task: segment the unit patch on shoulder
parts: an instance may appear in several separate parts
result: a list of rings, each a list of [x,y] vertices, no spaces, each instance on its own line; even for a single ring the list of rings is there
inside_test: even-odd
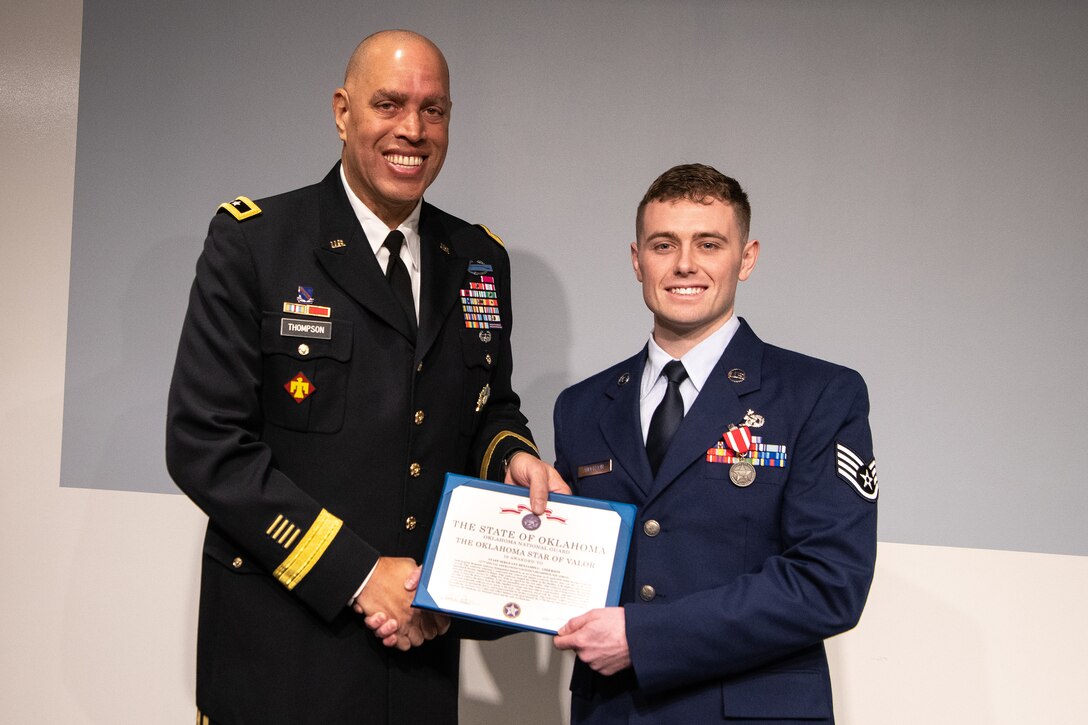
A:
[[[226,211],[233,216],[237,221],[242,221],[261,214],[262,210],[250,199],[244,196],[240,196],[231,202],[221,204],[218,208],[216,213]]]
[[[503,240],[497,235],[491,231],[488,227],[482,224],[475,224],[497,243],[502,247],[505,247]]]
[[[879,487],[875,459],[871,459],[867,464],[861,458],[844,444],[836,442],[836,464],[838,476],[851,485],[854,490],[867,501],[874,502],[878,499]]]

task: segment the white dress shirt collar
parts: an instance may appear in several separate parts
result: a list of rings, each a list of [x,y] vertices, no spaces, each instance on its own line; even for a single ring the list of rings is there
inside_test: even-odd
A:
[[[356,196],[347,181],[345,173],[341,164],[340,176],[349,201],[383,270],[388,266],[388,252],[382,246],[390,230],[386,224]],[[420,243],[419,224],[422,202],[420,198],[410,215],[397,227],[404,235],[405,243],[402,247],[400,257],[405,263],[414,282],[419,278]],[[415,283],[413,292],[418,301],[418,283]]]
[[[738,316],[734,314],[717,330],[686,353],[680,359],[697,396],[740,325]],[[658,345],[651,334],[648,344],[648,356],[642,379],[640,399],[644,399],[658,382],[662,370],[667,363],[674,359]]]

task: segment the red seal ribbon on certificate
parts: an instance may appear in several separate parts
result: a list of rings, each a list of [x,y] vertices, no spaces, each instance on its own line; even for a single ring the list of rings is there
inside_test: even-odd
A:
[[[749,425],[738,427],[732,426],[723,433],[723,442],[740,458],[746,458],[752,447],[753,443]],[[731,465],[729,475],[732,482],[739,487],[747,487],[755,480],[756,474],[754,466],[747,460],[738,460]]]

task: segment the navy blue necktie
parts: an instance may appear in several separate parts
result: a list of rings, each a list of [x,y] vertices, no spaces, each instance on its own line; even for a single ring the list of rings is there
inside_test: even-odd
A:
[[[389,250],[389,259],[386,270],[386,277],[398,302],[406,314],[410,330],[413,337],[417,334],[417,323],[410,275],[405,264],[400,257],[400,250],[405,240],[403,233],[398,230],[394,230],[389,232],[382,246]]]
[[[652,472],[656,475],[672,439],[684,416],[684,405],[679,386],[688,376],[683,364],[678,360],[672,360],[663,367],[662,373],[668,381],[668,387],[661,402],[653,413],[647,435],[646,448]]]

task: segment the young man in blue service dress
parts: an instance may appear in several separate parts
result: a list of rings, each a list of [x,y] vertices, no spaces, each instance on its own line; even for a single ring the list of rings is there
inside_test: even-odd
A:
[[[750,207],[741,185],[708,166],[695,164],[673,167],[654,182],[639,205],[631,262],[654,320],[652,336],[640,353],[562,392],[554,414],[557,468],[578,495],[638,504],[639,510],[619,607],[593,610],[566,623],[555,639],[556,646],[578,654],[572,682],[572,722],[581,724],[742,722],[746,724],[833,723],[832,696],[823,639],[854,627],[862,611],[875,565],[877,480],[868,420],[868,395],[861,377],[851,370],[763,343],[734,310],[735,289],[753,273],[760,243],[748,239]]]
[[[535,486],[534,506],[542,511],[547,489],[565,490],[552,468],[540,462],[511,384],[509,259],[498,238],[421,201],[445,160],[451,105],[447,64],[435,44],[414,32],[386,31],[370,36],[357,47],[331,103],[343,150],[340,162],[317,184],[255,202],[241,196],[214,216],[197,268],[169,397],[166,461],[174,480],[209,516],[202,568],[197,663],[198,721],[217,724],[456,723],[459,641],[444,617],[409,609],[412,589],[447,470]],[[384,643],[369,631],[363,618],[380,614],[397,627]]]

